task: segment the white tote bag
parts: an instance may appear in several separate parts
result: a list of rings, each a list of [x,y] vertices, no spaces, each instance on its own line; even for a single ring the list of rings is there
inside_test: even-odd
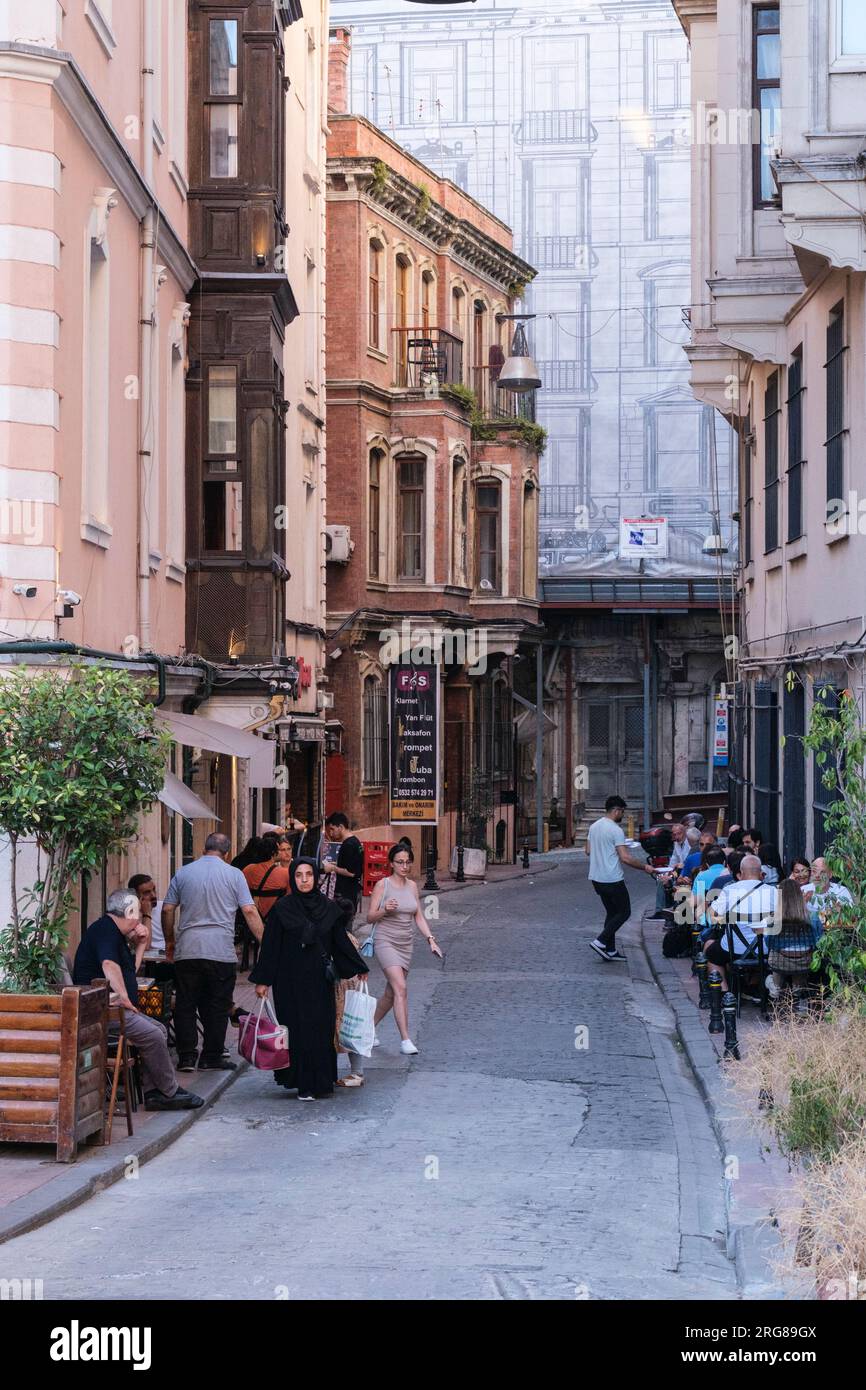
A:
[[[352,1052],[368,1058],[372,1052],[375,1033],[374,1018],[377,1001],[369,992],[365,980],[359,987],[346,991],[344,1010],[338,1036],[340,1045]]]

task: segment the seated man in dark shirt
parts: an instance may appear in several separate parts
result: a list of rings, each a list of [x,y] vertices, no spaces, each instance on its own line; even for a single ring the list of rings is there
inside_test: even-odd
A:
[[[88,927],[76,953],[73,971],[73,984],[88,985],[95,979],[105,978],[124,1010],[125,1029],[128,1040],[138,1049],[142,1060],[145,1106],[147,1110],[195,1109],[203,1105],[202,1098],[183,1089],[178,1084],[168,1049],[166,1028],[160,1023],[138,1012],[138,989],[136,977],[136,960],[129,946],[135,942],[143,952],[146,934],[142,934],[138,896],[133,891],[118,889],[108,897],[106,914]]]

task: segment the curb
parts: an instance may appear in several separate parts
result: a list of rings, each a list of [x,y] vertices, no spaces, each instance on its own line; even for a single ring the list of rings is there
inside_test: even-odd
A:
[[[641,924],[641,944],[654,978],[674,1014],[677,1033],[705,1104],[722,1156],[736,1154],[741,1157],[741,1168],[756,1174],[766,1167],[765,1153],[759,1141],[721,1102],[719,1076],[720,1058],[704,1027],[700,1012],[683,987],[674,964],[662,955],[661,941],[649,939],[643,918]],[[735,1180],[724,1176],[727,1253],[735,1266],[741,1297],[750,1300],[791,1300],[792,1292],[781,1285],[774,1276],[771,1264],[781,1245],[779,1233],[771,1223],[771,1214],[767,1207],[742,1201],[737,1197]],[[792,1297],[809,1297],[798,1293]]]
[[[140,1165],[159,1155],[196,1122],[250,1065],[239,1058],[236,1071],[215,1075],[212,1087],[201,1086],[197,1094],[203,1094],[204,1106],[195,1110],[161,1113],[149,1125],[146,1133],[129,1136],[123,1155],[95,1147],[84,1147],[77,1163],[56,1166],[66,1169],[41,1187],[0,1209],[0,1244],[48,1223],[124,1177],[131,1157]],[[125,1123],[125,1115],[115,1112],[114,1126]]]

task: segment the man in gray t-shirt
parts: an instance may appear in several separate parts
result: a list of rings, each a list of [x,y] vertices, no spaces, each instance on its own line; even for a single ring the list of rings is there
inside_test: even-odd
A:
[[[623,962],[626,958],[617,949],[615,940],[616,932],[628,919],[631,913],[630,897],[624,881],[624,865],[641,870],[650,870],[649,863],[639,860],[629,853],[625,835],[620,825],[627,803],[620,797],[615,795],[606,798],[605,815],[591,825],[587,839],[586,852],[590,859],[589,877],[605,908],[606,916],[603,929],[589,946],[605,960]]]
[[[204,856],[180,869],[171,881],[162,906],[161,919],[168,955],[175,960],[176,1001],[175,1006],[175,1031],[179,1056],[178,1071],[194,1071],[197,1059],[197,1016],[202,1020],[203,1040],[199,1069],[231,1070],[237,1065],[222,1055],[237,973],[237,957],[235,947],[235,917],[240,910],[254,935],[261,941],[264,928],[243,873],[227,863],[231,847],[227,836],[212,833],[206,840]],[[178,908],[180,912],[180,925],[174,929]]]

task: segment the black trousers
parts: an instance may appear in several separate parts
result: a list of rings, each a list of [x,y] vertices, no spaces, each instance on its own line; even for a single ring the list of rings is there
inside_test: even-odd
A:
[[[199,959],[175,961],[175,1038],[179,1056],[190,1056],[198,1053],[198,1043],[196,1015],[201,1019],[203,1031],[202,1057],[210,1061],[220,1059],[224,1048],[229,1014],[232,1005],[237,969],[235,964]]]
[[[616,882],[600,882],[592,881],[592,886],[601,899],[606,911],[605,925],[597,938],[609,949],[614,948],[616,932],[629,918],[631,914],[630,896],[623,880]]]

